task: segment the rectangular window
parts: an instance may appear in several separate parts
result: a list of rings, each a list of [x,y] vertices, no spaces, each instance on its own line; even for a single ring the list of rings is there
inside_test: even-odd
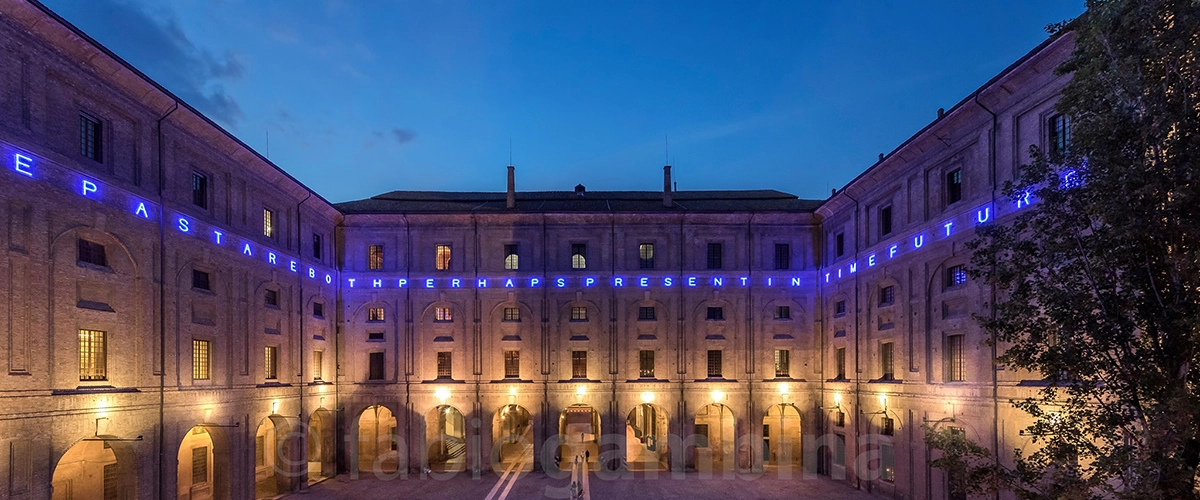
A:
[[[790,378],[790,350],[777,349],[775,352],[774,364],[775,368],[775,377],[780,378]]]
[[[837,233],[835,236],[835,256],[838,257],[845,255],[845,240],[844,233]]]
[[[255,463],[257,467],[265,466],[265,435],[257,435],[255,441]]]
[[[1058,114],[1050,118],[1048,136],[1051,155],[1055,157],[1060,158],[1068,152],[1071,141],[1071,126],[1069,118],[1065,115]]]
[[[504,362],[505,378],[519,379],[520,375],[520,351],[514,350],[504,351]]]
[[[707,378],[722,378],[722,350],[707,350]]]
[[[572,307],[571,314],[571,321],[588,321],[587,309],[586,307]]]
[[[435,267],[436,270],[449,270],[451,258],[451,246],[448,244],[436,244]]]
[[[712,270],[722,269],[723,265],[723,247],[722,243],[716,242],[707,244],[707,269],[714,269]]]
[[[279,307],[279,296],[278,291],[270,289],[266,289],[264,295],[264,303],[266,306],[275,307]]]
[[[655,265],[654,256],[654,244],[650,243],[643,243],[639,245],[639,269],[654,269]]]
[[[968,279],[968,276],[964,265],[958,265],[947,268],[946,273],[946,288],[952,288],[966,283]]]
[[[895,461],[894,446],[891,444],[881,444],[880,453],[880,479],[889,483],[895,483]]]
[[[385,340],[385,336],[384,332],[378,331],[368,332],[368,341],[375,342],[381,342]]]
[[[452,353],[447,351],[442,351],[437,353],[436,361],[437,367],[437,379],[452,379]]]
[[[884,380],[895,380],[894,363],[894,343],[890,342],[885,342],[880,345],[881,378]]]
[[[83,239],[77,239],[78,244],[77,261],[103,267],[107,267],[106,249],[104,245]]]
[[[203,174],[193,171],[192,179],[193,181],[192,186],[193,204],[198,207],[204,209],[208,209],[208,178]]]
[[[963,196],[962,187],[962,176],[961,169],[956,169],[946,174],[946,192],[947,206],[962,200]]]
[[[572,254],[571,259],[572,269],[587,269],[586,258],[586,244],[577,243],[571,245],[571,250]]]
[[[572,378],[581,379],[587,379],[587,351],[572,351]]]
[[[891,205],[889,205],[881,208],[879,212],[879,224],[881,236],[886,236],[892,233],[893,227],[893,209]]]
[[[834,425],[838,427],[845,427],[845,413],[839,409],[838,411],[834,412]]]
[[[379,270],[383,269],[383,245],[370,245],[368,251],[368,266],[370,270]]]
[[[785,243],[775,243],[774,264],[774,268],[777,270],[786,270],[790,269],[791,258],[790,245]]]
[[[846,447],[845,436],[837,433],[834,449],[834,455],[833,460],[835,465],[841,466],[845,466],[845,455]]]
[[[85,114],[80,114],[80,126],[81,154],[86,157],[98,162],[103,162],[103,127],[101,122],[97,119]]]
[[[264,378],[268,380],[274,380],[278,378],[278,346],[266,346],[264,352]]]
[[[655,378],[655,351],[651,350],[639,350],[639,378]]]
[[[880,431],[882,435],[890,436],[894,436],[895,426],[895,420],[885,415],[880,418]]]
[[[707,307],[706,320],[719,321],[724,320],[722,307]]]
[[[846,314],[846,300],[840,300],[835,303],[835,316],[841,316]]]
[[[312,308],[312,313],[314,318],[319,318],[324,319],[324,304],[319,302],[314,302]]]
[[[510,322],[517,322],[521,321],[520,309],[516,307],[506,307],[503,311],[503,321]]]
[[[197,485],[208,482],[208,447],[192,448],[192,484]]]
[[[323,239],[322,235],[313,232],[312,237],[312,254],[313,258],[318,260],[322,259],[323,249]]]
[[[318,350],[313,352],[312,361],[312,377],[314,381],[319,381],[323,380],[323,351]]]
[[[846,380],[846,348],[835,348],[835,365],[836,375],[835,379],[840,380]]]
[[[119,464],[115,463],[111,463],[103,466],[102,473],[102,500],[120,500],[126,497],[126,495],[122,480],[123,475]]]
[[[885,306],[893,304],[895,299],[894,295],[895,291],[894,289],[894,285],[889,285],[880,289],[879,294],[879,306]]]
[[[381,322],[385,321],[385,317],[384,308],[380,307],[372,307],[368,309],[368,315],[367,322]]]
[[[274,211],[265,207],[263,210],[263,235],[269,238],[276,238],[276,219]]]
[[[210,343],[206,340],[201,340],[193,339],[193,380],[210,380]]]
[[[451,307],[435,307],[435,322],[453,322],[453,315]]]
[[[656,321],[656,311],[655,307],[651,306],[649,307],[639,307],[638,316],[639,321]]]
[[[790,310],[790,306],[776,306],[774,316],[774,320],[788,320],[792,319]]]
[[[385,380],[385,352],[371,352],[369,355],[369,367],[368,380]]]
[[[210,275],[206,272],[198,270],[192,270],[192,288],[211,291]]]
[[[106,332],[101,331],[80,329],[79,334],[80,381],[100,381],[107,380]]]
[[[695,424],[695,435],[696,433],[695,446],[698,448],[709,448],[709,439],[708,424]]]
[[[519,248],[518,244],[504,244],[504,269],[509,270],[519,270]]]
[[[965,359],[964,355],[965,339],[964,335],[951,335],[946,337],[946,350],[945,354],[946,370],[946,379],[950,382],[960,382],[965,381]]]

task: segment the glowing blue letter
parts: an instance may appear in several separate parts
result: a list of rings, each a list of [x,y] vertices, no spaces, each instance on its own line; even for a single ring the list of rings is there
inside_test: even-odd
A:
[[[649,279],[646,277],[641,277],[643,278],[639,278],[639,286],[644,287],[648,287],[649,285]]]
[[[316,273],[314,268],[310,267],[309,270],[309,277],[315,279],[316,277]]]
[[[591,277],[587,277],[589,278],[585,278],[585,282],[584,283],[585,287],[589,287],[593,285],[595,281],[595,279]],[[621,282],[621,278],[615,278],[614,280],[620,287],[619,283]]]
[[[914,238],[914,247],[917,248],[921,248],[923,245],[924,240],[924,236],[923,235],[919,235],[915,237]]]
[[[892,245],[889,249],[889,259],[894,258],[898,250],[898,245]]]
[[[81,194],[86,196],[90,193],[93,193],[97,191],[97,186],[92,182],[87,180],[83,180],[81,184]]]
[[[145,202],[139,202],[138,208],[135,210],[135,214],[143,217],[148,219],[149,217],[148,212],[145,206]]]
[[[332,279],[331,275],[327,274],[325,277],[325,281],[327,284],[331,284],[332,283]]]
[[[477,279],[477,288],[487,288],[488,284],[487,279],[484,279],[480,278],[482,279]]]
[[[772,286],[773,284],[773,278],[768,277],[767,280],[767,286]]]
[[[1031,195],[1030,191],[1026,190],[1021,196],[1017,198],[1016,203],[1016,208],[1019,209],[1023,206],[1027,206],[1031,203],[1029,199]]]
[[[425,280],[425,287],[428,288],[434,288],[434,279],[430,278]]]
[[[944,224],[945,232],[945,236],[950,236],[952,230],[953,222],[948,222]]]
[[[876,261],[876,256],[875,254],[871,254],[868,258],[868,267],[872,267],[876,265],[875,259]]]
[[[801,278],[797,277],[793,277],[791,280],[791,286],[801,286]]]
[[[506,280],[504,287],[509,288],[511,288],[515,287],[514,281],[510,278]]]
[[[14,154],[14,169],[18,172],[33,178],[32,170],[30,170],[32,163],[32,158],[30,158],[20,154]]]
[[[374,279],[372,283],[373,287],[377,288],[381,288],[383,283],[381,279]]]
[[[713,286],[717,286],[718,287],[723,286],[723,278],[721,277],[713,277],[712,280]]]
[[[289,266],[289,270],[292,272],[297,272],[297,262],[293,260],[291,260]]]
[[[696,286],[697,277],[688,277],[687,280],[687,286],[692,287]]]
[[[853,262],[849,264],[849,271],[852,275],[853,274],[857,272],[857,262]]]
[[[349,285],[352,289],[354,286],[355,280],[354,278],[350,278],[348,279]]]
[[[406,287],[407,283],[407,279],[401,278],[397,280],[397,282],[398,288],[402,288]]]
[[[273,252],[269,252],[268,255],[268,262],[273,265],[277,264],[277,260],[276,256]]]
[[[566,286],[566,280],[563,278],[560,278],[556,279],[556,286],[560,288],[562,288]]]
[[[530,287],[537,287],[540,282],[541,281],[537,278],[531,278],[530,281]]]
[[[215,239],[215,243],[219,245],[221,244],[221,238],[223,234],[222,232],[215,230],[214,231]]]
[[[190,225],[189,221],[183,218],[178,218],[178,227],[180,231],[186,233],[190,231]]]
[[[990,207],[986,207],[982,210],[977,212],[977,220],[979,224],[987,222],[990,218]]]
[[[664,277],[663,281],[664,285],[664,286],[669,287],[673,286],[673,281],[671,277]]]
[[[742,277],[740,279],[742,287],[743,286],[747,286],[748,277]]]
[[[252,256],[252,251],[250,246],[248,243],[244,243],[243,253],[248,256]]]
[[[460,288],[461,286],[461,280],[459,279],[452,279],[451,282],[451,287],[454,288]]]

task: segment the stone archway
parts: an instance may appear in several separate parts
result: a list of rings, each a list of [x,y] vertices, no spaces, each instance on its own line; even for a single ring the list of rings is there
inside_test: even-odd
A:
[[[665,411],[661,407],[648,403],[643,403],[634,407],[628,415],[626,422],[626,468],[630,470],[668,470],[670,466],[668,444],[669,439],[668,418]]]
[[[802,465],[802,449],[801,445],[802,427],[802,418],[797,408],[789,403],[781,403],[770,406],[763,419],[762,448],[762,458],[764,466],[789,467],[798,470]]]
[[[438,405],[429,411],[425,416],[426,430],[426,439],[428,468],[433,471],[442,472],[456,472],[465,470],[466,464],[465,418],[457,408],[449,405]]]
[[[294,488],[293,483],[296,475],[297,461],[293,455],[295,448],[292,429],[285,418],[279,415],[269,415],[260,422],[255,435],[254,477],[255,481],[255,498],[268,498],[292,492]]]
[[[230,498],[230,470],[229,447],[227,437],[222,429],[201,424],[189,429],[180,442],[177,459],[177,497],[181,500],[222,500]]]
[[[493,470],[498,473],[502,473],[511,468],[517,471],[532,471],[534,458],[532,420],[530,414],[524,407],[514,404],[510,404],[502,407],[494,414],[492,427],[493,431],[492,458]]]
[[[336,471],[335,459],[336,455],[333,415],[329,410],[319,409],[313,412],[309,420],[307,435],[307,445],[308,483],[312,484],[335,475]]]
[[[569,468],[571,463],[577,456],[589,461],[589,469],[594,469],[600,457],[599,448],[599,441],[601,425],[600,416],[591,406],[584,404],[574,404],[565,409],[560,416],[559,425],[560,444],[558,457],[562,468]]]
[[[55,466],[52,478],[52,500],[132,500],[137,498],[138,472],[136,459],[129,443],[101,436],[80,440],[66,451]]]
[[[713,403],[700,408],[695,417],[695,464],[697,471],[709,473],[721,471],[732,472],[736,465],[736,443],[735,424],[736,418],[728,406],[718,403]]]
[[[358,472],[363,473],[396,473],[399,468],[399,460],[397,434],[397,421],[391,410],[383,406],[375,405],[364,409],[358,418]]]

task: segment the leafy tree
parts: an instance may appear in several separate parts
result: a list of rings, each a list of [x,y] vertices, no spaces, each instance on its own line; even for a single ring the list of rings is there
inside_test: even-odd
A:
[[[1013,470],[979,459],[977,451],[943,453],[946,463],[977,472],[989,467],[996,487],[1015,491],[1020,498],[1082,498],[1195,499],[1200,451],[1200,179],[1200,2],[1193,0],[1088,0],[1086,14],[1072,23],[1052,26],[1052,33],[1073,32],[1074,53],[1057,71],[1073,75],[1056,107],[1071,123],[1069,148],[1031,151],[1032,160],[1004,190],[1013,200],[1030,193],[1035,203],[1001,224],[983,228],[975,241],[972,273],[998,289],[994,318],[979,318],[1001,349],[1000,363],[1045,377],[1037,397],[1013,402],[1036,422],[1027,430],[1041,448],[1027,455],[1017,454]],[[930,445],[946,446],[935,433]]]

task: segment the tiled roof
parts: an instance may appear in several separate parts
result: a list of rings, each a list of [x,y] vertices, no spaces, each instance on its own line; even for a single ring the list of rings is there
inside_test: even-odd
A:
[[[677,191],[671,193],[673,202],[671,208],[663,205],[661,191],[590,191],[580,195],[570,191],[550,191],[516,192],[516,209],[506,209],[506,192],[469,192],[393,191],[367,199],[334,204],[344,214],[421,213],[584,213],[589,212],[662,213],[781,212],[813,212],[825,200],[803,200],[794,195],[774,190],[730,190],[726,191]]]

